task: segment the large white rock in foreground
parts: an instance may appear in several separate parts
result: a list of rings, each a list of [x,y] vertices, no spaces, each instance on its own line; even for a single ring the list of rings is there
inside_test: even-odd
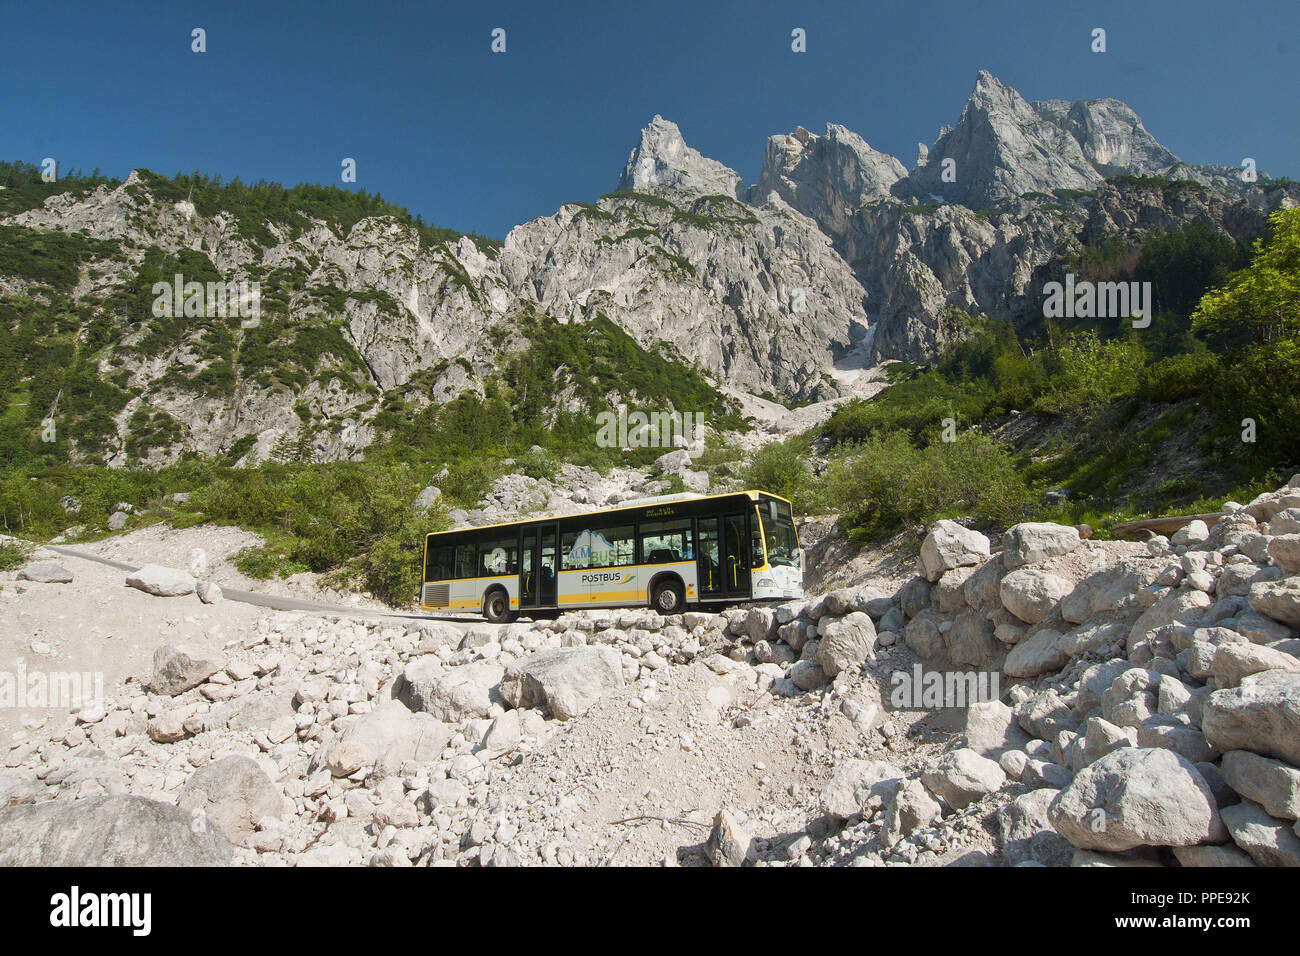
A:
[[[195,592],[196,581],[189,573],[177,569],[155,564],[148,564],[127,575],[125,581],[127,585],[155,596],[167,597],[188,595]]]
[[[365,767],[375,767],[395,774],[405,762],[427,763],[437,760],[453,734],[453,728],[426,713],[413,713],[397,701],[387,701],[370,713],[356,718],[340,732],[326,738],[311,759],[309,773],[327,769],[336,777],[348,776]]]
[[[201,684],[223,667],[221,660],[196,645],[163,645],[155,651],[153,659],[153,672],[150,682],[153,692],[170,696],[175,696]]]
[[[926,579],[932,582],[937,581],[946,572],[954,568],[978,565],[990,557],[990,542],[986,536],[948,519],[941,519],[934,524],[923,542],[920,556]]]
[[[1300,766],[1300,673],[1287,670],[1269,670],[1244,677],[1238,687],[1213,691],[1203,710],[1202,729],[1208,742],[1222,751],[1245,750],[1286,761],[1294,766]]]
[[[1168,749],[1124,747],[1105,755],[1078,773],[1051,804],[1049,814],[1055,829],[1079,848],[1117,852],[1140,846],[1182,846],[1208,842],[1222,842],[1225,832],[1213,794],[1204,778],[1192,763]]]
[[[1053,523],[1025,522],[1011,527],[1003,536],[1003,563],[1008,570],[1073,551],[1080,543],[1080,536],[1076,528]]]
[[[547,706],[555,718],[564,720],[583,715],[600,698],[624,685],[620,654],[606,645],[542,650],[508,666],[500,684],[501,697],[513,707]]]
[[[18,579],[40,583],[70,583],[73,579],[73,574],[54,560],[33,561],[18,572]]]
[[[501,700],[499,687],[504,671],[504,666],[489,660],[480,660],[446,669],[436,655],[429,654],[410,660],[394,686],[394,697],[414,711],[427,713],[441,721],[456,722],[471,717],[491,717],[493,705]]]
[[[54,800],[0,808],[0,865],[56,867],[220,866],[229,864],[233,850],[224,833],[216,827],[195,827],[192,814],[174,805],[134,795],[93,796],[82,800]]]
[[[1072,591],[1073,585],[1068,580],[1046,571],[1032,568],[1020,568],[1007,574],[1000,582],[1000,596],[1004,607],[1022,621],[1031,624],[1039,623],[1049,616],[1063,598]]]

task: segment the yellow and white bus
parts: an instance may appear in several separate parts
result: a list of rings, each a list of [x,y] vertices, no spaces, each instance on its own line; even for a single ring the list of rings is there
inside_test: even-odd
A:
[[[535,617],[573,608],[648,606],[664,614],[675,614],[689,606],[716,606],[743,601],[786,600],[802,597],[803,558],[789,500],[757,490],[715,495],[682,494],[642,499],[595,512],[527,520],[428,534],[424,544],[421,609],[433,611],[477,611],[493,622],[513,621],[521,612]]]

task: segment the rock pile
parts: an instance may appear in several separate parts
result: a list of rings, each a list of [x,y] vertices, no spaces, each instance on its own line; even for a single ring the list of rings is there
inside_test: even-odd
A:
[[[462,626],[428,621],[408,628],[280,612],[263,616],[256,631],[216,655],[185,645],[161,647],[144,686],[129,684],[125,693],[78,714],[75,727],[13,745],[0,772],[0,795],[9,806],[0,816],[0,827],[31,834],[10,852],[13,861],[28,862],[65,853],[51,823],[95,830],[105,810],[93,800],[128,798],[153,808],[126,815],[142,846],[166,845],[169,860],[232,858],[237,863],[337,864],[520,863],[523,845],[534,862],[575,862],[554,834],[572,826],[572,815],[527,835],[515,833],[492,813],[490,788],[519,758],[543,745],[559,725],[579,719],[603,698],[632,684],[643,698],[652,698],[656,672],[694,661],[708,642],[726,644],[723,616],[694,613],[665,618],[648,609],[567,614],[552,622]],[[217,834],[192,848],[173,845],[178,806],[199,832]],[[756,685],[760,676],[745,664],[719,655],[715,671],[746,670],[739,683]],[[111,863],[117,851],[106,844],[102,855],[75,856],[76,861]]]
[[[1081,540],[1075,528],[1023,523],[1007,531],[996,554],[985,536],[947,521],[935,523],[922,547],[917,576],[895,595],[907,646],[935,664],[995,670],[1012,684],[1007,700],[978,702],[967,709],[964,740],[919,774],[919,783],[941,809],[930,808],[907,774],[840,768],[823,794],[828,817],[862,821],[857,847],[873,863],[896,848],[898,833],[920,835],[920,848],[947,833],[973,808],[990,810],[1001,837],[1002,861],[1013,864],[1300,865],[1300,642],[1291,629],[1300,623],[1300,534],[1300,474],[1287,485],[1244,506],[1230,502],[1213,528],[1196,520],[1173,535],[1135,544]],[[847,791],[842,774],[859,775],[871,785]]]
[[[0,770],[0,862],[130,863],[145,860],[273,865],[496,865],[658,861],[726,865],[1300,865],[1300,593],[1300,480],[1285,487],[1243,506],[1229,503],[1221,520],[1141,543],[1092,541],[1058,525],[1018,524],[998,542],[952,522],[937,522],[922,546],[917,575],[893,594],[858,586],[787,604],[662,616],[648,609],[571,612],[552,620],[504,625],[365,621],[271,612],[216,652],[188,644],[161,648],[150,672],[66,725],[24,734],[10,745]],[[911,669],[993,674],[997,692],[966,707],[899,704],[890,691]],[[64,833],[88,835],[75,850]],[[100,840],[113,814],[123,822]]]

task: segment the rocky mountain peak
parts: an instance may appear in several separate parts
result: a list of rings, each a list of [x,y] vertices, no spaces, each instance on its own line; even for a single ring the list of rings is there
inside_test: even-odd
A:
[[[759,203],[774,192],[791,207],[813,218],[828,235],[837,236],[844,232],[849,215],[866,201],[889,196],[893,185],[908,174],[906,168],[894,157],[874,149],[858,134],[839,124],[827,123],[825,136],[818,136],[799,126],[793,133],[771,136],[767,143],[759,183],[749,191],[750,202]]]
[[[618,189],[645,192],[668,190],[705,195],[725,195],[736,199],[743,193],[743,180],[739,174],[721,163],[706,157],[686,144],[678,126],[657,114],[641,132],[638,144],[630,153],[618,184]]]
[[[1105,177],[1121,174],[1150,175],[1163,173],[1178,163],[1177,157],[1153,139],[1132,109],[1117,100],[1031,102],[987,71],[981,70],[956,127],[941,132],[925,164],[914,171],[903,191],[914,196],[936,195],[972,208],[986,208],[1001,200],[1034,192],[1049,193],[1057,189],[1092,189]]]
[[[1032,106],[1014,87],[1003,83],[986,70],[980,70],[971,93],[968,98],[958,125],[963,121],[977,122],[986,121],[999,124],[1005,122],[1032,123],[1035,119]]]
[[[995,94],[1004,93],[1019,95],[1013,88],[997,79],[990,71],[981,68],[977,73],[976,81],[972,97],[986,91]]]
[[[1179,163],[1178,157],[1159,143],[1144,127],[1138,114],[1123,102],[1112,98],[1074,102],[1055,100],[1035,102],[1032,106],[1037,113],[1068,133],[1078,143],[1088,161],[1104,176],[1127,174],[1141,174],[1145,171],[1165,171]]]

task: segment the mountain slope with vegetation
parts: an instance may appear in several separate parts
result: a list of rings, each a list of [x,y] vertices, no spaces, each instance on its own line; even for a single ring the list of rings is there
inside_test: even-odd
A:
[[[393,440],[417,419],[427,437],[431,417],[441,417],[451,437],[465,434],[442,408],[463,394],[461,405],[497,401],[486,392],[531,375],[531,395],[500,399],[527,405],[498,443],[509,444],[526,429],[542,445],[547,426],[576,415],[584,420],[617,404],[642,403],[704,411],[719,423],[740,424],[716,390],[670,349],[638,344],[598,313],[580,328],[559,324],[506,291],[490,268],[501,243],[434,228],[374,196],[327,187],[225,184],[199,175],[168,178],[140,171],[123,184],[92,177],[42,184],[33,166],[0,167],[2,210],[14,215],[0,226],[0,320],[7,333],[0,348],[0,393],[8,397],[0,460],[11,467],[24,462],[156,466],[175,462],[186,451],[246,464],[287,455],[308,460],[358,459],[370,444]],[[176,275],[198,283],[245,281],[261,283],[258,320],[208,307],[200,315],[158,314],[155,282],[170,286]],[[51,442],[42,424],[53,407],[56,429]]]
[[[1198,223],[1151,235],[1135,246],[1109,245],[1097,255],[1133,265],[1107,270],[1114,281],[1149,281],[1161,291],[1163,307],[1148,329],[1120,320],[1043,320],[1029,333],[1019,334],[1010,322],[954,315],[964,334],[931,365],[896,364],[887,371],[894,384],[873,399],[845,404],[819,429],[759,455],[767,476],[793,494],[807,511],[828,507],[844,513],[846,526],[864,538],[946,517],[961,517],[988,528],[1033,518],[1106,526],[1122,519],[1162,512],[1205,510],[1232,496],[1245,501],[1285,480],[1300,460],[1300,363],[1300,209],[1272,214],[1266,235],[1246,249]],[[815,446],[828,460],[818,476],[800,462]]]

